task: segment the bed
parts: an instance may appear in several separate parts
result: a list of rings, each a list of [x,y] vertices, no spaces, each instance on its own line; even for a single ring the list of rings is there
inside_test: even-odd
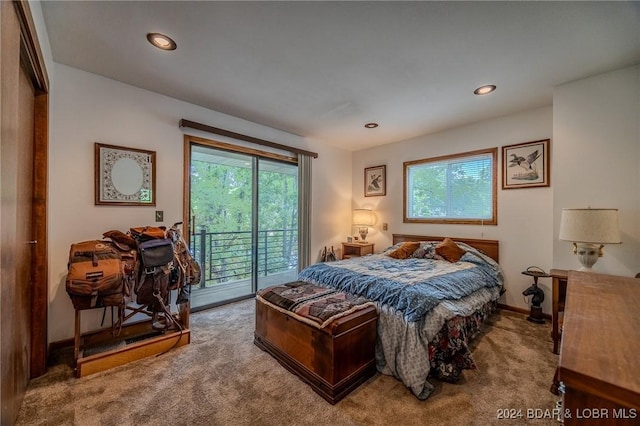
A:
[[[379,313],[375,355],[377,370],[384,374],[391,375],[402,381],[419,400],[427,399],[435,388],[427,379],[432,378],[450,382],[458,381],[463,370],[477,368],[468,346],[471,340],[479,331],[483,322],[496,309],[498,299],[503,291],[503,274],[499,264],[499,242],[492,240],[454,238],[455,246],[461,251],[461,258],[445,260],[441,255],[443,237],[393,234],[393,245],[379,254],[311,265],[299,273],[299,280],[365,297],[375,302]],[[417,245],[407,242],[420,242],[407,259],[395,259],[388,254],[410,250]]]

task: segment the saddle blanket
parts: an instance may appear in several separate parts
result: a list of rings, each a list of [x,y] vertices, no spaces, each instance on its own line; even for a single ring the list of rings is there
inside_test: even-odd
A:
[[[333,289],[321,287],[301,281],[298,281],[263,289],[257,293],[256,298],[274,308],[299,320],[317,328],[324,328],[334,320],[370,306],[376,306],[373,302],[361,296],[356,296]]]

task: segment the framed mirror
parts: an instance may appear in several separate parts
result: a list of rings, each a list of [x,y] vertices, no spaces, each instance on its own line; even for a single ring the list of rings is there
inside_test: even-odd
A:
[[[104,144],[95,143],[95,205],[149,206],[156,206],[155,193],[155,151],[151,151]]]

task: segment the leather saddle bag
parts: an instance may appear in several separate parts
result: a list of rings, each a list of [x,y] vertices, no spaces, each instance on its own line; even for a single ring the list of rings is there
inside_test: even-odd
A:
[[[174,252],[172,240],[167,238],[163,238],[161,239],[153,239],[146,241],[140,243],[138,247],[142,263],[145,269],[145,273],[151,273],[155,272],[155,268],[167,265],[173,261],[174,257]]]
[[[120,254],[107,241],[91,240],[72,244],[70,248],[68,270],[66,281],[66,290],[70,297],[75,309],[87,309],[104,306],[117,306],[124,303],[123,291],[124,273],[124,267]]]

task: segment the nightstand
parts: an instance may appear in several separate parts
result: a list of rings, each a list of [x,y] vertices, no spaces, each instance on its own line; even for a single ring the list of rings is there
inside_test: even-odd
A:
[[[552,329],[553,351],[554,354],[558,354],[561,337],[562,335],[559,318],[559,314],[564,312],[564,308],[565,304],[568,278],[568,270],[551,269],[550,274],[552,277]]]
[[[352,257],[364,256],[366,255],[373,254],[374,250],[374,243],[342,243],[342,259],[348,259]]]

